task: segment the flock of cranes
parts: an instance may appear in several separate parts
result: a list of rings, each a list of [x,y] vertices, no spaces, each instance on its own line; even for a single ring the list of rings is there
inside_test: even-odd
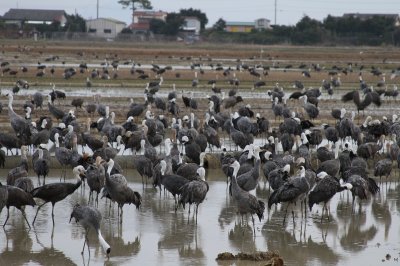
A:
[[[49,95],[44,95],[39,90],[31,95],[23,107],[25,112],[24,117],[14,111],[14,96],[21,89],[29,89],[29,82],[20,79],[16,84],[17,89],[4,93],[8,99],[8,116],[12,133],[0,132],[1,155],[0,159],[3,166],[9,152],[19,150],[21,159],[20,164],[8,172],[7,185],[0,185],[0,211],[7,206],[6,225],[9,215],[9,208],[13,206],[21,211],[29,227],[31,226],[24,213],[24,206],[38,206],[32,223],[33,227],[39,211],[47,203],[52,203],[52,220],[54,226],[54,208],[56,203],[63,200],[87,183],[90,192],[87,206],[75,205],[70,215],[87,230],[94,229],[106,254],[110,255],[111,247],[104,239],[100,230],[102,216],[97,208],[100,197],[117,203],[119,216],[122,222],[124,204],[134,204],[139,211],[143,200],[141,193],[132,189],[117,161],[117,155],[131,149],[130,162],[141,176],[144,187],[149,182],[162,193],[168,191],[174,198],[174,211],[188,206],[188,214],[193,204],[196,223],[200,205],[206,199],[209,188],[205,169],[211,160],[218,160],[229,184],[228,192],[236,204],[238,214],[242,216],[251,215],[254,235],[256,231],[254,214],[262,221],[266,212],[266,204],[269,210],[275,204],[286,203],[286,210],[283,220],[284,225],[290,206],[294,224],[296,219],[293,207],[298,202],[305,217],[315,204],[323,203],[321,218],[330,216],[329,202],[335,194],[348,189],[353,197],[353,208],[357,197],[361,201],[379,193],[380,187],[372,176],[371,169],[375,177],[390,176],[395,160],[400,166],[400,150],[397,140],[400,140],[400,122],[395,112],[389,113],[381,120],[366,117],[365,122],[358,126],[354,118],[356,112],[363,111],[372,104],[378,107],[386,103],[381,97],[397,97],[397,86],[393,83],[393,90],[376,90],[364,81],[360,71],[360,87],[342,96],[342,102],[353,101],[356,107],[350,112],[343,108],[332,108],[332,114],[335,124],[317,123],[321,115],[319,101],[322,95],[332,95],[341,82],[339,73],[332,73],[330,82],[323,79],[321,88],[305,89],[304,83],[297,80],[292,83],[298,91],[288,95],[278,83],[264,93],[268,101],[259,108],[262,112],[257,114],[240,94],[239,81],[235,71],[247,71],[257,79],[254,83],[254,89],[268,87],[258,71],[263,68],[263,75],[267,75],[269,68],[261,66],[251,66],[240,63],[236,69],[219,65],[225,76],[232,76],[229,80],[232,87],[225,98],[225,92],[216,87],[217,80],[210,81],[212,95],[207,95],[207,108],[201,111],[201,99],[195,98],[193,92],[200,83],[198,72],[205,71],[193,64],[194,76],[189,94],[176,91],[176,85],[170,92],[165,88],[163,74],[173,69],[152,64],[158,80],[146,83],[143,102],[132,100],[121,124],[115,123],[118,111],[100,102],[87,103],[77,97],[70,102],[76,110],[86,108],[84,113],[67,108],[66,101],[70,98],[69,94],[55,89],[54,83]],[[87,86],[93,86],[89,78],[109,79],[107,67],[112,65],[113,77],[118,78],[118,62],[114,61],[103,68],[103,74],[94,69],[87,78]],[[262,178],[261,171],[272,192],[267,202],[254,196],[253,192],[260,184]],[[63,169],[58,183],[46,183],[46,178],[51,171],[53,156]],[[70,79],[79,73],[74,68],[65,68],[63,78]],[[133,63],[131,72],[140,74],[142,80],[149,76]],[[71,168],[76,182],[66,182],[65,177]],[[30,164],[38,178],[38,187],[30,177]],[[301,71],[303,77],[310,78],[313,73],[311,69]],[[80,64],[80,73],[87,73],[87,64]],[[286,102],[302,100],[295,108]],[[157,93],[161,90],[169,93],[165,99]],[[376,87],[382,88],[386,81],[384,77]],[[269,120],[265,114],[273,114],[276,121]],[[38,74],[45,75],[44,67],[40,67]],[[9,65],[4,62],[1,66],[4,71]],[[219,157],[208,154],[215,151],[219,153]],[[83,251],[89,239],[85,236]],[[322,72],[320,68],[313,67],[314,71]],[[35,122],[31,116],[41,117]],[[47,96],[47,108],[43,102]],[[300,105],[304,112],[298,112]],[[33,161],[27,161],[30,154]],[[92,122],[96,115],[100,116]]]

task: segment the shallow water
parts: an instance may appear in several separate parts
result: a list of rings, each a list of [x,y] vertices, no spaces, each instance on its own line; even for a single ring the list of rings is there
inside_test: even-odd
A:
[[[102,228],[103,236],[112,248],[110,260],[107,259],[94,232],[89,233],[90,259],[86,250],[83,257],[81,251],[84,240],[84,229],[74,222],[68,223],[73,206],[77,203],[86,204],[88,196],[88,186],[83,190],[79,189],[72,195],[55,205],[55,227],[51,220],[51,204],[46,205],[40,210],[35,226],[30,231],[18,209],[11,208],[9,221],[0,234],[0,265],[42,264],[73,265],[91,264],[122,265],[144,264],[149,265],[231,265],[230,261],[218,263],[214,260],[218,253],[227,251],[235,253],[242,251],[250,252],[258,250],[278,250],[287,265],[378,265],[387,254],[391,255],[390,263],[399,264],[393,260],[399,256],[399,228],[400,186],[398,182],[381,183],[381,192],[369,201],[363,203],[360,212],[357,204],[353,215],[351,208],[351,195],[345,191],[336,195],[330,203],[332,216],[329,222],[326,218],[321,224],[320,217],[322,206],[314,206],[312,212],[307,212],[307,218],[302,217],[299,204],[295,208],[295,224],[289,214],[285,225],[283,225],[284,208],[280,206],[265,212],[265,218],[260,222],[256,219],[256,232],[253,236],[251,219],[244,223],[236,216],[233,201],[227,194],[226,179],[219,170],[208,170],[207,177],[210,188],[204,203],[200,204],[197,225],[192,215],[188,216],[187,210],[179,209],[176,214],[173,209],[174,202],[171,196],[160,196],[159,192],[149,185],[143,189],[140,178],[134,170],[126,170],[125,174],[130,186],[142,194],[143,202],[141,209],[137,211],[133,205],[125,205],[123,212],[122,223],[119,223],[116,206],[109,211],[109,203],[103,199],[99,201],[99,209],[103,215]],[[266,203],[269,195],[268,187],[261,181],[254,194]],[[46,183],[59,182],[59,172],[52,169]],[[26,207],[27,219],[32,222],[36,209]],[[4,223],[6,208],[0,216],[0,223]],[[250,262],[240,262],[235,265],[248,265]],[[36,186],[38,178],[32,177]],[[265,263],[251,263],[251,265],[262,265]],[[0,176],[5,176],[6,172],[2,171]],[[66,182],[74,182],[72,178]]]

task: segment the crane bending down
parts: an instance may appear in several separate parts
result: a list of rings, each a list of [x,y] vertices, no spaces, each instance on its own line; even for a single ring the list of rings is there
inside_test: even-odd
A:
[[[75,218],[75,222],[80,223],[84,228],[86,232],[85,236],[85,240],[81,254],[83,254],[85,247],[86,242],[88,247],[89,256],[90,258],[90,253],[88,237],[88,233],[90,228],[94,228],[98,236],[100,242],[108,258],[111,251],[111,247],[104,239],[101,233],[100,229],[100,225],[102,218],[100,211],[95,208],[91,206],[81,206],[77,203],[74,207],[70,217],[70,223],[73,217]]]

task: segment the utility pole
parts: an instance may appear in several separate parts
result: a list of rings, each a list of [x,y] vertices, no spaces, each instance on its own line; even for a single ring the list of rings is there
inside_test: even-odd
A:
[[[277,23],[277,0],[275,0],[275,6],[274,4],[275,9],[274,10],[275,14],[274,21],[274,25],[278,24]]]
[[[99,0],[97,0],[97,16],[96,16],[98,20],[99,16]]]

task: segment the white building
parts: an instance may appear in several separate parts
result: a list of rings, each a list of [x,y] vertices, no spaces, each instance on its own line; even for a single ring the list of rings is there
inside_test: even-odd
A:
[[[271,21],[265,18],[260,18],[256,20],[255,21],[255,29],[259,30],[264,29],[266,30],[271,29],[270,22]]]
[[[184,19],[183,30],[186,31],[194,32],[195,34],[199,34],[201,29],[201,24],[200,20],[196,17],[185,17]]]
[[[115,38],[126,26],[126,23],[114,19],[108,18],[99,18],[97,19],[87,20],[86,23],[86,28],[87,32],[92,34],[97,37],[111,38]]]

